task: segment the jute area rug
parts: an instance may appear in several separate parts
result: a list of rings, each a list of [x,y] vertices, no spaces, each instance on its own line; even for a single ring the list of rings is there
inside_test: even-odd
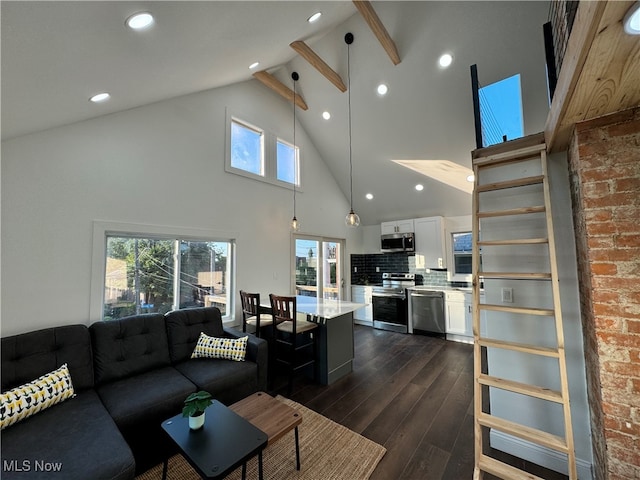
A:
[[[299,428],[299,440],[301,464],[301,470],[297,471],[295,465],[295,447],[293,431],[263,451],[263,472],[265,480],[364,480],[368,479],[387,450],[380,445],[313,411],[294,401],[278,396],[277,399],[300,411],[304,419]],[[181,455],[175,455],[169,461],[167,480],[196,480],[200,478],[197,474]],[[136,478],[136,480],[157,480],[162,478],[162,465],[160,464]],[[258,479],[257,457],[247,462],[247,479]],[[226,480],[241,480],[241,467],[226,476]]]

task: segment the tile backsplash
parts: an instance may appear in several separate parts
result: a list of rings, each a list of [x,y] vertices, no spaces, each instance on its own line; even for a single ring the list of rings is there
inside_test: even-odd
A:
[[[373,284],[378,284],[382,283],[382,272],[399,272],[414,273],[416,276],[416,285],[446,286],[465,287],[470,285],[466,282],[449,282],[447,279],[447,269],[423,269],[416,268],[415,255],[399,252],[401,253],[361,254],[352,254],[350,263],[352,284],[356,285]]]

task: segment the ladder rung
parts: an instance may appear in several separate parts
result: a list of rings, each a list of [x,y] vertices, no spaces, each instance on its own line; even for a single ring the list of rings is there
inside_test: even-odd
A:
[[[561,392],[538,386],[523,383],[483,374],[481,374],[478,379],[480,384],[498,388],[508,391],[559,403],[563,403],[563,398]]]
[[[513,272],[480,272],[479,276],[486,279],[502,279],[529,280],[551,280],[551,273],[535,273],[527,272],[529,273]]]
[[[538,175],[534,176],[514,179],[506,181],[498,182],[494,182],[486,184],[479,185],[475,188],[478,193],[512,188],[533,185],[539,184],[543,183],[544,179],[544,175]]]
[[[543,347],[527,344],[490,339],[482,337],[478,339],[478,345],[491,348],[497,348],[521,352],[536,355],[559,358],[559,352],[557,348]]]
[[[473,164],[479,168],[490,166],[494,166],[501,163],[508,163],[526,161],[539,158],[538,154],[541,152],[546,150],[546,145],[543,143],[516,150],[478,158],[473,160]]]
[[[479,307],[482,310],[498,311],[503,312],[523,314],[528,314],[544,316],[554,316],[554,309],[545,309],[526,307],[510,307],[501,305],[485,304],[480,304]]]
[[[563,438],[538,429],[533,428],[497,417],[482,412],[478,417],[478,422],[483,426],[496,429],[503,432],[531,442],[535,444],[544,446],[563,453],[568,453],[568,448],[566,442]]]
[[[542,478],[534,475],[502,462],[486,455],[481,455],[479,465],[480,470],[484,471],[505,480],[545,480]]]
[[[548,238],[544,238],[534,238],[518,239],[502,240],[480,241],[476,242],[480,246],[499,246],[518,245],[541,244],[548,244]]]
[[[545,207],[543,205],[539,206],[524,207],[512,209],[494,211],[478,212],[477,216],[480,220],[480,218],[496,217],[500,216],[519,215],[537,213],[545,212]]]

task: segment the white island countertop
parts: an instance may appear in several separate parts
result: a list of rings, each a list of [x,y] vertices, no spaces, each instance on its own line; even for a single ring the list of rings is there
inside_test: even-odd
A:
[[[303,313],[326,319],[330,319],[347,314],[366,306],[366,304],[346,301],[326,299],[307,296],[296,296],[297,306],[297,311]]]

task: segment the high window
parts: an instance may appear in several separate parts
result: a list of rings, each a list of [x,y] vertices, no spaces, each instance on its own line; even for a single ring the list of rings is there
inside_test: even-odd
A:
[[[233,315],[233,269],[235,242],[229,239],[184,237],[148,232],[110,232],[104,228],[102,242],[94,243],[94,249],[102,247],[102,268],[95,269],[102,271],[102,281],[96,283],[102,284],[101,301],[101,319],[108,320],[144,313],[163,313],[178,309],[214,306],[219,308],[224,318]],[[94,266],[98,260],[98,254],[94,251]]]
[[[232,120],[231,127],[231,150],[230,154],[231,160],[230,164],[233,169],[238,169],[251,174],[263,177],[265,175],[264,154],[264,132],[256,127],[254,127],[236,120]]]
[[[503,142],[505,138],[511,140],[524,136],[523,114],[521,94],[520,73],[479,89],[480,110],[483,141],[485,147]]]
[[[228,124],[228,145],[225,166],[227,172],[236,174],[265,182],[290,188],[294,184],[300,188],[301,169],[300,160],[300,149],[288,141],[262,128],[244,120],[228,114],[227,120]]]

